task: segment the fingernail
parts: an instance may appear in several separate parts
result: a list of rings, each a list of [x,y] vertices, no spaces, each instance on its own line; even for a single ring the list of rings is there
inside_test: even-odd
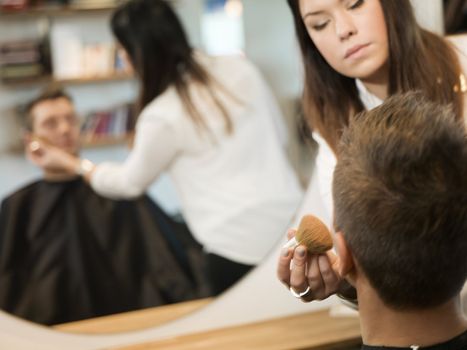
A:
[[[300,257],[304,257],[306,253],[306,251],[304,247],[300,246],[295,250],[298,256]]]
[[[282,250],[281,254],[283,257],[287,257],[289,254],[289,248],[285,248],[283,249]]]
[[[36,151],[40,149],[40,143],[36,141],[32,141],[29,145],[31,151]]]

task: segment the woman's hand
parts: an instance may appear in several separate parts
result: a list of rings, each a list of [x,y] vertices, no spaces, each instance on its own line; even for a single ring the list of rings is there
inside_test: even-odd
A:
[[[26,156],[32,163],[45,170],[51,172],[56,172],[67,173],[71,175],[75,173],[79,166],[79,158],[57,147],[37,139],[33,138],[26,141]]]
[[[292,288],[296,294],[303,293],[309,288],[309,292],[299,298],[306,303],[315,300],[322,300],[339,291],[339,287],[346,281],[337,273],[339,261],[338,256],[331,251],[326,252],[326,254],[314,255],[309,255],[305,246],[299,244],[295,249],[291,248],[282,251],[278,261],[277,272],[278,279],[288,288]],[[289,230],[287,234],[288,240],[295,236],[296,230]]]

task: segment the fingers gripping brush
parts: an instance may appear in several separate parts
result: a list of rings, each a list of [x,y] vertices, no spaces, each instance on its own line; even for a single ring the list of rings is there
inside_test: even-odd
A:
[[[284,248],[291,248],[300,245],[306,246],[309,253],[312,254],[322,254],[333,247],[333,242],[331,234],[325,224],[318,218],[312,215],[305,215],[301,220],[295,236],[284,245]]]

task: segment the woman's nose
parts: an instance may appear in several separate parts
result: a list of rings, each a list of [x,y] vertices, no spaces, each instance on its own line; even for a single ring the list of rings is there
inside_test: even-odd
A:
[[[347,13],[343,13],[337,17],[335,21],[336,31],[337,34],[340,40],[345,40],[354,35],[357,34],[358,31],[351,16]]]

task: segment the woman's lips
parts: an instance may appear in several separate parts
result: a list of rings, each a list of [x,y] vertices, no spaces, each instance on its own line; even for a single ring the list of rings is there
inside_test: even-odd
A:
[[[361,45],[356,45],[347,50],[344,57],[345,59],[350,57],[354,55],[362,49],[368,46],[370,44],[359,44]]]

